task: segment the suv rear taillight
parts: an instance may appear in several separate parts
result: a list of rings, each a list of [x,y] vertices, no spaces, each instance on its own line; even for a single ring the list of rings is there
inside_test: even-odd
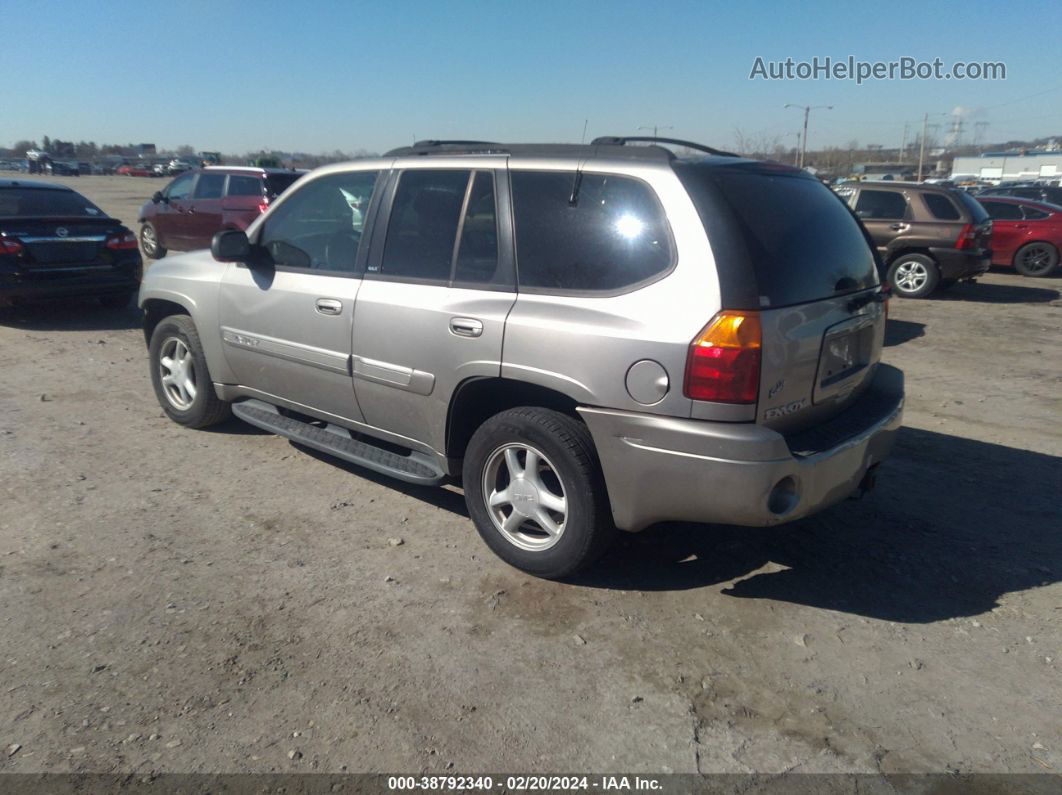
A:
[[[684,387],[684,395],[695,400],[745,404],[756,403],[759,390],[762,336],[760,318],[758,312],[725,310],[718,313],[692,342],[688,351]]]
[[[114,235],[107,239],[105,246],[110,249],[115,250],[121,250],[136,249],[138,246],[137,236],[132,232],[127,232]]]
[[[22,252],[23,247],[20,241],[16,239],[4,237],[0,237],[0,254],[4,254],[17,255]]]
[[[965,224],[955,244],[956,249],[963,250],[975,247],[975,243],[977,236],[977,230],[975,226],[971,224]]]

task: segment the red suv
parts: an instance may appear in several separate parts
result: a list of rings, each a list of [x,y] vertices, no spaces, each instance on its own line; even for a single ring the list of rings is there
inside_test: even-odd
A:
[[[184,251],[209,248],[215,232],[228,229],[245,230],[253,220],[266,210],[272,201],[301,177],[304,171],[250,167],[219,166],[193,170],[180,175],[142,207],[139,216],[141,245],[146,256],[155,259],[165,256],[168,249]]]

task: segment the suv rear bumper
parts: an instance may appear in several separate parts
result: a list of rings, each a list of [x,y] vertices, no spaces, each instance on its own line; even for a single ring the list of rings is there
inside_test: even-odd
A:
[[[898,369],[879,364],[870,386],[854,404],[821,426],[788,437],[762,425],[703,421],[593,408],[579,408],[598,449],[616,526],[634,532],[660,521],[690,521],[765,527],[798,519],[841,501],[857,489],[871,467],[886,459],[901,423],[904,398],[903,374]]]
[[[991,265],[992,253],[987,249],[981,249],[968,251],[951,248],[929,248],[930,252],[936,260],[940,268],[942,279],[960,279],[976,277],[987,271]]]

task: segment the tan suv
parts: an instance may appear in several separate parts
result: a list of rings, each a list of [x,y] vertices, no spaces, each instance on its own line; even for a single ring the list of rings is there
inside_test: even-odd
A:
[[[898,295],[910,298],[925,298],[939,288],[946,288],[961,280],[972,280],[989,269],[991,261],[990,246],[992,223],[984,209],[970,196],[964,192],[936,185],[884,181],[843,183],[836,191],[849,204],[865,226],[886,266],[887,280]]]

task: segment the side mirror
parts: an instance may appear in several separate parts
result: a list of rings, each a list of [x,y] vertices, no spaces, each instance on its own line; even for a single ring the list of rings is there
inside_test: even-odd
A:
[[[152,202],[156,204],[164,201],[164,197],[161,191],[156,191],[152,197]]]
[[[215,234],[212,240],[211,251],[214,258],[220,262],[227,262],[246,261],[250,255],[250,245],[246,234],[239,230],[222,230]]]

